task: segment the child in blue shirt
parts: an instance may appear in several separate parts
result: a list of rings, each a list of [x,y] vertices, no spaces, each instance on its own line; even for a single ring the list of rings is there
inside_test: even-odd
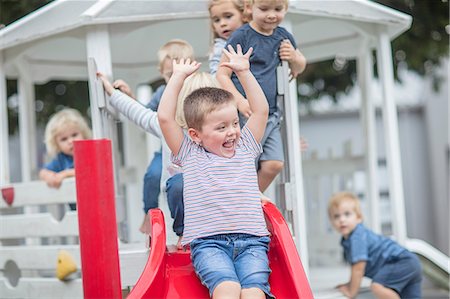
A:
[[[46,126],[45,133],[45,141],[47,153],[53,159],[42,168],[39,173],[39,178],[47,183],[50,188],[59,188],[65,178],[75,176],[73,155],[74,145],[74,141],[79,140],[90,139],[92,135],[91,131],[86,121],[78,111],[70,108],[66,108],[54,114],[50,119]],[[69,204],[72,210],[76,210],[76,204]]]
[[[420,263],[416,255],[389,238],[376,234],[362,224],[363,219],[358,198],[350,192],[340,192],[333,195],[329,201],[328,210],[329,217],[333,226],[342,236],[341,244],[344,250],[344,259],[352,265],[350,282],[336,286],[347,298],[354,298],[358,293],[363,275],[372,279],[371,290],[377,298],[383,299],[406,298],[410,299],[421,298],[421,284],[422,276]]]
[[[288,61],[291,72],[291,77],[296,77],[306,68],[306,59],[297,48],[294,38],[286,29],[278,26],[284,19],[288,6],[288,0],[250,0],[246,2],[247,7],[246,11],[251,14],[251,21],[235,31],[228,40],[226,44],[235,47],[239,43],[245,53],[251,47],[255,50],[250,58],[251,70],[263,90],[269,105],[269,115],[265,133],[261,142],[263,146],[263,152],[259,158],[258,169],[258,182],[260,191],[264,192],[283,167],[284,161],[283,144],[280,129],[280,113],[277,106],[277,79],[276,70],[281,61]],[[232,93],[236,98],[239,111],[241,115],[241,126],[252,112],[247,102],[245,93],[235,74],[227,67],[218,67],[217,78],[222,87]],[[221,61],[227,61],[227,57],[223,55]]]

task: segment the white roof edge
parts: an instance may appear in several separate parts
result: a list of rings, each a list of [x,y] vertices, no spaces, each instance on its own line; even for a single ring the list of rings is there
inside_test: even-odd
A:
[[[86,19],[91,19],[96,17],[116,0],[100,0],[97,2],[83,13],[82,15],[81,13],[81,18]]]

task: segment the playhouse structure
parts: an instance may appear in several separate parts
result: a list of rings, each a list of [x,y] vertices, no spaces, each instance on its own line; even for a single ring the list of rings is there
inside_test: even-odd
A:
[[[197,59],[206,65],[210,44],[210,29],[206,1],[152,1],[88,0],[82,1],[57,0],[0,30],[0,184],[5,201],[0,202],[0,210],[37,204],[75,202],[75,183],[69,180],[59,191],[49,190],[40,182],[34,182],[38,171],[33,86],[51,80],[89,80],[92,125],[95,139],[111,138],[113,156],[118,154],[117,136],[122,139],[123,164],[114,158],[114,187],[116,216],[121,233],[131,245],[139,239],[137,228],[142,216],[140,207],[136,202],[141,196],[140,178],[149,156],[147,144],[155,146],[140,130],[127,121],[123,122],[122,135],[118,136],[116,122],[120,119],[109,105],[95,77],[95,68],[112,78],[124,78],[135,90],[140,84],[158,79],[156,52],[163,43],[174,38],[181,38],[193,45]],[[383,117],[389,179],[389,191],[392,205],[394,237],[403,245],[407,240],[396,108],[393,98],[393,75],[391,41],[410,27],[411,17],[370,1],[354,0],[332,1],[291,1],[284,25],[294,35],[302,52],[310,62],[332,59],[337,56],[357,60],[358,82],[362,92],[361,116],[365,134],[367,193],[371,208],[370,227],[380,232],[379,209],[379,196],[377,186],[377,152],[374,119],[375,111],[371,97],[370,83],[373,79],[373,51],[376,55],[383,97]],[[62,222],[56,224],[46,216],[31,216],[25,207],[24,215],[2,216],[0,223],[0,240],[25,237],[26,246],[0,246],[0,268],[5,272],[15,272],[12,286],[10,278],[0,277],[0,293],[13,298],[34,298],[37,292],[47,297],[62,298],[71,294],[81,294],[81,279],[76,279],[61,286],[61,282],[55,279],[20,278],[20,269],[38,272],[43,268],[49,271],[48,261],[60,247],[47,247],[26,240],[35,237],[78,236],[76,212],[66,214]],[[296,81],[290,82],[286,79],[287,67],[283,66],[280,71],[279,91],[285,112],[284,119],[288,153],[286,171],[276,189],[277,203],[291,228],[294,240],[307,277],[309,274],[305,201],[303,187],[302,163],[298,140],[299,134]],[[22,182],[10,182],[7,116],[6,82],[8,78],[17,79],[18,83],[21,170]],[[123,244],[118,246],[122,289],[133,288],[144,268],[148,255],[146,248],[137,249]],[[29,217],[36,217],[37,221],[44,221],[48,232],[40,235],[25,227],[38,227],[40,222],[30,224]],[[78,245],[67,245],[68,249],[80,260]],[[31,262],[29,257],[38,252],[43,260]],[[272,206],[266,206],[270,218],[276,214]],[[276,250],[283,249],[286,243],[280,242]],[[163,216],[155,213],[155,222]],[[40,192],[29,192],[32,188]]]

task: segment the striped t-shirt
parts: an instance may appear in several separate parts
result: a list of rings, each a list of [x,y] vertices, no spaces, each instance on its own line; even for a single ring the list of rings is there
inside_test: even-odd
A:
[[[236,149],[235,155],[231,158],[221,157],[207,151],[202,147],[198,145],[185,135],[178,156],[172,156],[172,161],[183,167],[184,193],[184,230],[182,244],[186,245],[195,239],[219,234],[236,233],[244,233],[259,236],[269,235],[262,210],[255,166],[255,159],[262,151],[261,146],[255,139],[247,127],[243,127]]]

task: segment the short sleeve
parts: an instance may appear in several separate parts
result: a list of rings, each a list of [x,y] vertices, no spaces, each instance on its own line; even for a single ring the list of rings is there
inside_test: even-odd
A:
[[[256,158],[258,156],[262,153],[262,147],[260,143],[255,139],[252,133],[248,128],[249,127],[245,126],[241,129],[241,135],[240,142],[242,147],[246,149],[249,152]]]
[[[179,151],[177,155],[173,155],[173,153],[172,152],[170,158],[172,163],[174,163],[174,164],[182,167],[187,157],[194,146],[198,146],[185,134]]]
[[[349,263],[354,264],[361,261],[366,261],[369,259],[368,250],[369,246],[367,238],[367,234],[364,233],[364,230],[355,230],[353,234],[351,236],[349,242],[350,240],[350,250]]]

